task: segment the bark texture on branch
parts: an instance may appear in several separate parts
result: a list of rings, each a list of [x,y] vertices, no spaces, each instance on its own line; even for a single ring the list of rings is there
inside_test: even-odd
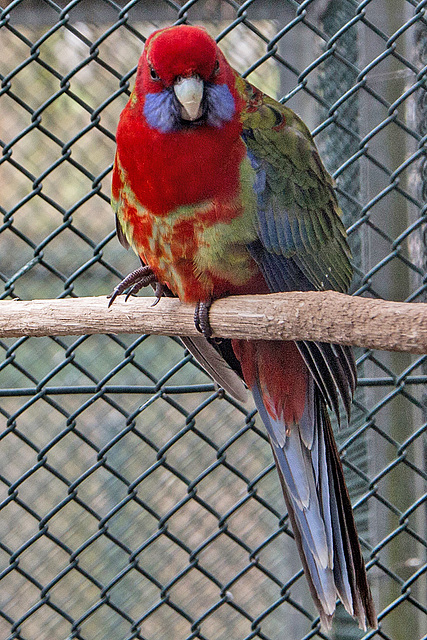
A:
[[[235,296],[216,301],[211,307],[210,320],[215,336],[231,338],[315,340],[394,351],[405,351],[415,353],[427,353],[427,304],[390,302],[350,296],[331,291],[323,292],[301,292],[281,293],[258,296]],[[126,302],[121,298],[108,310],[106,297],[26,301],[0,301],[0,337],[95,334],[100,333],[142,333],[191,336],[197,334],[193,320],[194,306],[180,303],[177,299],[163,298],[155,307],[151,306],[154,298],[132,298]]]

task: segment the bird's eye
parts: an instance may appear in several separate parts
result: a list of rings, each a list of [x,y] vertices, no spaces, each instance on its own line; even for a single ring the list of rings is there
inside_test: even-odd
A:
[[[153,80],[158,80],[160,79],[159,76],[153,67],[151,67],[150,70],[150,75]]]

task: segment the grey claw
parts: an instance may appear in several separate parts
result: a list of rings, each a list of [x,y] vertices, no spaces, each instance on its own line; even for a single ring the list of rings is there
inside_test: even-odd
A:
[[[156,284],[155,291],[156,298],[155,299],[151,306],[152,307],[156,306],[160,300],[164,293],[164,287],[161,283],[157,282]]]
[[[213,332],[209,320],[209,312],[212,302],[211,300],[207,302],[198,302],[196,305],[194,315],[194,322],[197,330],[204,335],[205,338],[207,339],[211,338]]]
[[[159,284],[154,273],[150,267],[144,265],[131,273],[116,286],[109,298],[108,308],[112,305],[117,296],[123,294],[130,286],[130,288],[125,297],[126,302],[130,296],[135,294],[143,287],[156,283],[156,292]]]

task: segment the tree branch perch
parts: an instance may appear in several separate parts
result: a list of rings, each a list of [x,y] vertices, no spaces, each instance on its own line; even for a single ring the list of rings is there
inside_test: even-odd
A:
[[[350,296],[331,291],[323,292],[296,292],[254,296],[235,296],[216,301],[211,307],[210,320],[214,335],[229,338],[314,340],[386,350],[416,353],[427,353],[427,303],[401,303]],[[142,333],[191,336],[198,335],[193,322],[194,305],[183,304],[172,298],[162,298],[158,305],[152,306],[153,298],[146,297],[132,298],[126,302],[121,298],[108,310],[106,297],[88,297],[47,300],[23,301],[0,301],[0,337],[100,334],[111,333]]]

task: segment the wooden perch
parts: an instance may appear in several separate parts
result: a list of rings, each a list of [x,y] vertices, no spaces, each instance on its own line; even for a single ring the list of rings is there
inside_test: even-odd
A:
[[[415,353],[427,353],[427,303],[401,303],[363,298],[328,291],[324,292],[296,292],[254,296],[235,296],[216,301],[211,307],[210,320],[215,336],[231,338],[315,340],[394,351],[405,351]],[[126,302],[120,297],[109,310],[107,297],[90,297],[27,301],[0,301],[0,337],[98,334],[111,333],[142,333],[191,336],[198,335],[193,322],[194,305],[181,304],[177,299],[164,298],[153,308],[153,298],[133,297]]]

